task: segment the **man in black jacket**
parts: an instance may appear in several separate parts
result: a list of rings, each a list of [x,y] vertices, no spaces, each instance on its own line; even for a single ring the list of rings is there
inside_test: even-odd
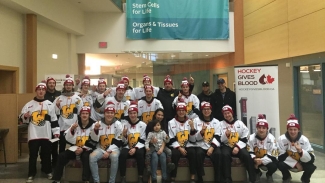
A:
[[[47,100],[51,101],[53,104],[53,102],[57,97],[61,95],[61,92],[57,90],[56,89],[56,80],[52,77],[48,77],[46,81],[47,90],[44,97]],[[52,148],[51,152],[52,156],[52,166],[55,168],[58,157],[58,141],[57,141],[53,143],[52,144]],[[42,154],[40,154],[42,160]],[[53,136],[52,137],[53,139]]]
[[[197,96],[200,101],[200,106],[203,101],[211,103],[211,97],[213,93],[210,91],[210,87],[209,82],[205,81],[202,84],[202,92],[198,95]]]
[[[176,113],[176,112],[172,106],[172,104],[176,96],[177,97],[179,94],[180,90],[178,89],[174,89],[172,80],[168,74],[164,80],[164,88],[160,88],[156,98],[161,102],[164,108],[164,117],[166,120],[166,124],[163,125],[168,125],[168,120],[169,121],[175,117]],[[191,76],[189,83],[190,83],[190,92],[193,90],[194,86],[194,80]]]
[[[222,107],[226,105],[228,105],[232,107],[233,113],[235,119],[237,118],[236,111],[236,96],[235,92],[231,91],[230,89],[226,87],[225,80],[222,78],[221,78],[217,80],[218,87],[215,91],[211,96],[211,101],[213,113],[214,118],[218,119],[220,121],[224,120],[224,118],[222,112]]]

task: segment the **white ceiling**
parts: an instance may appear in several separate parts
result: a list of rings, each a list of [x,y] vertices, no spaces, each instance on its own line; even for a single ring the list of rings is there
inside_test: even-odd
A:
[[[70,2],[74,4],[78,7],[85,12],[102,12],[121,13],[121,10],[110,0],[69,0]]]

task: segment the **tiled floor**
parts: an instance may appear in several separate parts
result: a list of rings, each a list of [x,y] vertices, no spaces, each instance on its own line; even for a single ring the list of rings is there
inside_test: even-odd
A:
[[[6,167],[4,167],[4,163],[0,165],[0,183],[24,183],[27,177],[28,169],[28,156],[27,154],[23,154],[16,164],[10,164]],[[325,154],[316,152],[316,159],[315,163],[317,167],[317,169],[313,175],[311,179],[311,183],[324,183],[325,181]],[[38,165],[38,172],[36,178],[34,179],[34,183],[49,183],[53,181],[47,179],[45,174],[41,173],[39,163]],[[302,174],[303,173],[292,173],[292,183],[296,183],[300,182],[300,178]],[[276,182],[281,183],[282,181],[281,177],[281,173],[282,172],[278,171],[273,175],[274,182]],[[265,172],[261,179],[261,183],[266,182]]]

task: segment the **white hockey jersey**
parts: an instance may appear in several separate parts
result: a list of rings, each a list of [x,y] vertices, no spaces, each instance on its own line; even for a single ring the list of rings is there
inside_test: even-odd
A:
[[[222,143],[232,148],[236,146],[241,149],[244,148],[246,148],[247,144],[247,140],[249,133],[249,131],[245,124],[241,121],[240,120],[236,120],[233,124],[230,124],[224,120],[222,121],[221,122],[221,129],[222,133],[221,138],[221,143]],[[230,136],[228,138],[225,133],[228,128],[231,132]]]
[[[294,145],[289,139],[287,134],[287,137],[286,134],[281,135],[278,139],[279,152],[278,161],[282,161],[291,167],[295,167],[296,163],[300,161],[306,163],[312,160],[312,155],[315,160],[316,158],[314,154],[314,151],[307,137],[304,136],[299,133],[297,140],[297,141],[300,145],[302,149],[302,153],[300,155],[297,151]]]
[[[163,107],[161,103],[158,99],[154,98],[152,98],[152,100],[148,102],[144,99],[146,98],[144,96],[142,99],[138,101],[138,116],[141,116],[142,121],[146,123],[146,124],[152,120],[155,112],[158,108],[162,108],[163,110]]]
[[[174,118],[168,122],[169,134],[171,146],[173,148],[184,147],[190,147],[197,146],[197,144],[195,142],[195,133],[191,135],[191,128],[188,122],[191,120],[187,118],[185,122],[181,122],[179,121],[175,118]]]
[[[262,139],[258,137],[256,133],[254,133],[250,135],[247,145],[247,149],[250,154],[252,158],[261,158],[263,165],[266,165],[272,162],[272,158],[274,160],[276,159],[278,154],[278,150],[277,143],[274,136],[270,133],[269,132],[263,141]]]
[[[22,118],[23,123],[29,124],[28,127],[28,141],[30,140],[41,139],[51,139],[52,137],[52,133],[55,134],[60,134],[60,129],[57,123],[57,117],[55,113],[54,104],[47,100],[38,100],[34,98],[34,99],[29,102],[23,107],[20,116],[21,120]],[[24,118],[24,113],[28,113],[31,115],[30,118]],[[56,123],[56,125],[55,125],[51,123]],[[53,128],[51,126],[53,125]]]
[[[95,122],[90,119],[88,125],[84,128],[82,128],[81,118],[78,118],[78,127],[72,131],[71,130],[71,125],[65,132],[65,137],[67,142],[68,142],[74,146],[80,147],[84,149],[90,150],[92,148],[85,146],[85,143],[89,138],[90,133],[92,129],[92,124]]]
[[[99,142],[96,147],[101,149],[103,153],[106,151],[114,151],[119,150],[119,149],[122,145],[122,136],[123,126],[121,122],[117,120],[114,121],[111,125],[107,125],[107,124],[103,122],[105,120],[103,118],[100,122],[101,127],[100,128],[97,132],[93,129],[96,123],[93,124],[92,130],[90,135],[92,140]]]
[[[108,103],[110,102],[114,103],[115,107],[115,118],[119,120],[124,119],[125,116],[128,116],[128,109],[130,105],[130,101],[129,100],[123,101],[117,101],[115,97],[108,97],[104,98],[102,94],[98,96],[97,100],[102,106],[99,108],[103,109],[101,108],[105,109]]]
[[[136,148],[143,148],[145,144],[146,136],[145,130],[146,128],[146,123],[144,123],[144,122],[140,120],[133,124],[132,124],[129,122],[125,122],[124,124],[124,128],[127,128],[127,135],[126,139],[123,135],[122,139],[125,145],[123,148],[127,148],[130,149],[135,147]]]
[[[145,97],[145,91],[144,87],[138,87],[133,89],[135,96],[136,99],[138,100],[142,98],[143,97]],[[159,87],[157,87],[153,86],[154,91],[153,92],[153,97],[157,97],[157,95],[159,91]]]
[[[199,112],[199,107],[200,103],[199,100],[196,95],[192,94],[188,96],[187,97],[183,95],[181,96],[183,97],[181,97],[186,104],[187,110],[187,117],[191,119],[193,119],[199,116],[194,112],[194,110],[198,110]],[[178,101],[178,97],[175,97],[174,102],[173,100],[172,107],[175,108],[173,107],[177,106],[177,104],[179,100]]]
[[[196,140],[196,144],[200,147],[206,150],[210,148],[211,145],[215,147],[220,147],[220,143],[221,129],[221,124],[217,119],[213,118],[212,118],[210,122],[206,122],[202,121],[199,117],[193,120],[194,122],[194,127],[197,131],[195,135]],[[200,132],[202,130],[203,126],[206,126],[206,128],[205,132],[203,136],[202,135]],[[218,135],[219,140],[216,138]]]
[[[66,131],[71,125],[77,121],[77,117],[83,105],[83,101],[82,100],[78,95],[74,95],[70,96],[61,95],[55,99],[53,103],[55,106],[55,110],[57,115],[60,115],[58,122],[60,127],[60,131]],[[60,103],[59,109],[56,104],[56,103],[59,99]]]

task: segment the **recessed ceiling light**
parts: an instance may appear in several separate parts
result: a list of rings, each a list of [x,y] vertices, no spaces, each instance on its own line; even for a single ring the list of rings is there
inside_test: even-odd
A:
[[[172,58],[176,57],[176,55],[172,54],[171,56]]]
[[[206,55],[204,56],[208,56],[210,55]]]

